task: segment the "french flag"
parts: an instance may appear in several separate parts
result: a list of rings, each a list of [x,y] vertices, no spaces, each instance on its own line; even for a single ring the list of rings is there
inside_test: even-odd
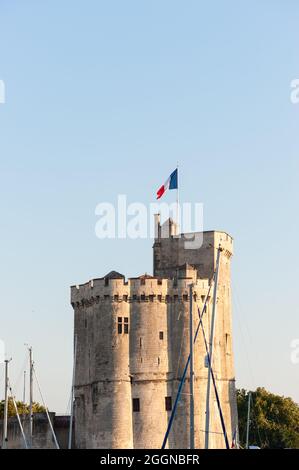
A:
[[[166,191],[166,190],[170,189],[168,190],[178,189],[178,168],[176,168],[171,174],[164,184],[161,186],[157,192],[157,199],[160,199]]]

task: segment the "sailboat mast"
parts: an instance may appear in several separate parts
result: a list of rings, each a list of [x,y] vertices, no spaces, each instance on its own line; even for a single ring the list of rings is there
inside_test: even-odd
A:
[[[212,363],[213,347],[214,339],[215,325],[217,305],[217,294],[218,280],[220,261],[220,254],[222,250],[221,245],[219,245],[217,253],[216,267],[214,284],[213,299],[213,308],[212,313],[211,326],[209,346],[209,359],[210,357],[208,368],[207,390],[206,407],[206,413],[205,436],[205,448],[209,450],[209,444],[210,422],[210,405],[211,383],[211,373]]]
[[[5,394],[4,413],[3,433],[3,442],[2,447],[4,450],[7,446],[7,435],[8,415],[8,365],[10,361],[11,360],[5,360]]]
[[[246,449],[250,448],[249,447],[249,440],[250,422],[250,417],[251,399],[251,393],[249,390],[248,395],[248,403],[247,420],[246,438]]]
[[[70,423],[69,432],[68,449],[72,449],[72,442],[73,422],[74,410],[74,406],[75,392],[74,394],[75,386],[75,381],[76,367],[77,347],[77,337],[75,334],[74,341],[74,347],[73,368],[72,386],[71,391],[71,406]]]
[[[29,411],[29,416],[30,420],[29,425],[29,447],[32,448],[33,440],[33,368],[32,351],[32,347],[29,347],[29,353],[30,373],[30,385],[29,392],[30,396]]]
[[[190,308],[189,317],[189,328],[190,350],[190,449],[194,449],[195,446],[194,441],[194,371],[193,348],[193,284],[190,284],[189,289]]]
[[[23,380],[24,378],[23,383],[23,403],[25,406],[26,398],[26,369],[23,374]]]

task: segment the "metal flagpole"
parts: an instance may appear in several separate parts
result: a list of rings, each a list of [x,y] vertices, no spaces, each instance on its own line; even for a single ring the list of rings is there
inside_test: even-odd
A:
[[[177,212],[176,217],[177,215],[177,235],[181,234],[180,233],[180,218],[179,201],[179,165],[177,161]]]
[[[220,260],[220,254],[222,250],[221,245],[219,245],[217,254],[216,267],[216,271],[214,287],[213,298],[213,306],[212,315],[210,336],[209,347],[209,358],[210,358],[208,366],[207,392],[206,403],[206,412],[205,435],[205,448],[208,449],[209,447],[210,420],[210,405],[211,383],[211,371],[212,363],[213,347],[214,339],[215,325],[217,305],[217,295],[218,279]]]

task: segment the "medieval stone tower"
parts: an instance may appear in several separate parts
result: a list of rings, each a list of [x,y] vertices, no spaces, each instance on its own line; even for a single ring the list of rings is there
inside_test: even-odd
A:
[[[237,423],[234,368],[232,344],[230,262],[233,252],[233,240],[227,233],[214,231],[203,232],[201,247],[186,242],[185,236],[176,236],[174,223],[170,220],[162,226],[157,215],[154,249],[154,276],[144,275],[126,280],[124,276],[114,271],[104,277],[71,288],[71,300],[75,316],[74,330],[77,343],[76,355],[75,392],[75,430],[76,448],[161,448],[182,373],[189,354],[189,285],[193,282],[194,332],[198,323],[197,308],[202,309],[207,295],[207,310],[203,318],[203,324],[209,341],[213,290],[209,290],[215,267],[218,246],[222,247],[217,295],[217,313],[214,338],[213,367],[229,441],[231,442]],[[200,331],[194,349],[195,448],[205,448],[205,421],[208,371],[203,336]],[[169,448],[189,448],[189,377],[187,377],[168,441]],[[209,448],[221,448],[225,447],[215,395],[212,389],[210,403]],[[169,228],[168,236],[162,235],[165,227]]]

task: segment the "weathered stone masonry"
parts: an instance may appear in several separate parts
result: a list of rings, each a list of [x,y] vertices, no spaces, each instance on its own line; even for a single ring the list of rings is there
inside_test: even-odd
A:
[[[154,277],[146,275],[126,280],[123,275],[113,272],[103,278],[92,280],[85,284],[71,287],[71,300],[75,315],[75,333],[77,340],[77,353],[75,383],[75,423],[76,448],[160,448],[163,440],[183,369],[189,353],[189,284],[194,284],[194,331],[198,322],[196,315],[197,307],[201,310],[210,285],[215,267],[217,250],[220,243],[222,248],[217,299],[217,315],[214,345],[214,371],[229,438],[231,440],[236,427],[237,419],[232,341],[231,306],[230,261],[233,251],[233,240],[227,233],[212,231],[203,233],[203,243],[200,248],[186,249],[183,237],[176,237],[173,223],[169,220],[170,236],[163,239],[160,223],[157,218],[157,234],[154,245]],[[195,345],[194,356],[195,443],[197,448],[204,448],[205,412],[207,381],[206,355],[201,332]],[[189,406],[189,379],[187,379],[168,443],[169,448],[188,448]],[[210,448],[223,448],[224,443],[216,401],[212,392],[211,405]],[[209,335],[213,299],[210,293],[207,310],[203,321],[207,337]]]

